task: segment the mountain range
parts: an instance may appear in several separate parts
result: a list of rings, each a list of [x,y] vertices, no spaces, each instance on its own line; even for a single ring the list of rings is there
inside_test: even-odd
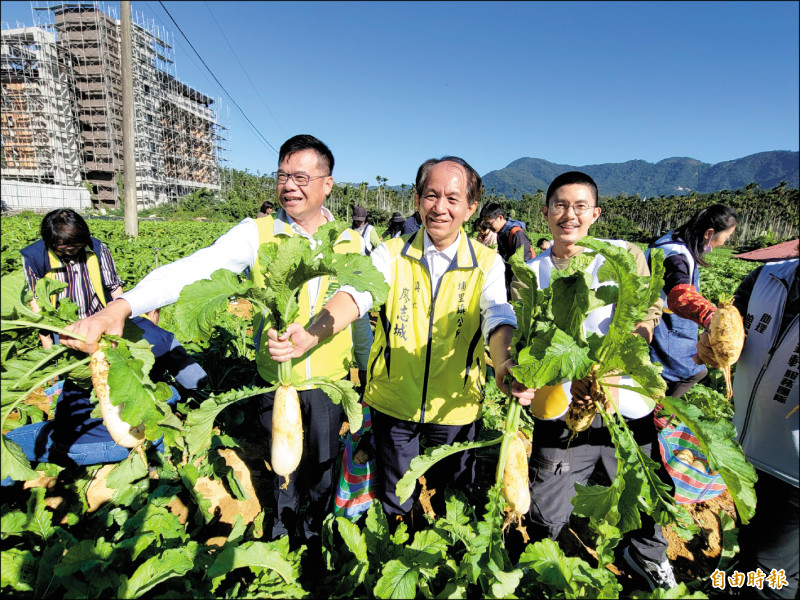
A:
[[[711,164],[687,157],[668,158],[654,164],[643,160],[633,160],[621,163],[612,163],[578,166],[553,163],[539,158],[521,158],[511,162],[506,168],[489,172],[481,178],[488,194],[504,195],[509,198],[521,198],[523,193],[535,194],[538,188],[545,192],[551,181],[561,173],[574,170],[585,172],[596,181],[601,196],[613,197],[623,193],[630,195],[638,194],[643,198],[657,196],[686,195],[694,191],[701,193],[740,189],[750,183],[758,183],[762,189],[769,189],[786,180],[791,188],[800,188],[800,153],[795,151],[768,151],[754,154],[734,160]]]

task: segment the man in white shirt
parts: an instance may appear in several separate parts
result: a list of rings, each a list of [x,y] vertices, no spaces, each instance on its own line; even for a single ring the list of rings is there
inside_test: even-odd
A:
[[[175,302],[186,285],[211,276],[216,270],[223,268],[239,274],[255,264],[260,242],[259,227],[254,219],[246,218],[210,246],[152,272],[136,286],[92,316],[66,328],[86,337],[86,344],[70,338],[61,338],[67,346],[92,353],[102,333],[121,334],[125,319]],[[304,425],[308,428],[303,457],[298,472],[300,477],[291,476],[288,488],[282,489],[277,478],[275,485],[276,516],[272,528],[272,539],[288,533],[294,546],[305,542],[313,552],[319,553],[322,521],[329,512],[335,487],[334,470],[338,449],[338,434],[343,412],[340,405],[332,403],[321,389],[299,391]],[[281,210],[264,218],[275,222],[267,229],[289,235],[301,235],[314,242],[312,237],[322,225],[335,219],[323,203],[335,184],[332,175],[334,161],[332,153],[324,143],[311,135],[298,135],[286,141],[280,148],[278,171],[274,174]],[[371,342],[371,330],[367,329],[370,339],[353,340],[354,354],[360,370],[366,369],[366,360]],[[269,438],[271,431],[272,393],[263,397],[261,421]],[[312,307],[319,295],[329,292],[318,277],[306,284]],[[348,229],[343,235],[355,242],[363,254],[364,246],[356,232]],[[344,363],[350,360],[349,347],[347,356],[328,356],[316,359]],[[300,500],[307,501],[305,517],[299,516]],[[272,240],[280,244],[280,236]],[[314,359],[310,352],[306,360]]]

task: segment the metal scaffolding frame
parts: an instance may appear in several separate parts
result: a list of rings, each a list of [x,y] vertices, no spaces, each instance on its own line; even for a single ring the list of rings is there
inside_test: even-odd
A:
[[[99,2],[31,2],[35,27],[2,30],[2,102],[3,177],[43,183],[83,185],[90,189],[95,206],[121,206],[122,156],[122,116],[120,38],[120,22],[114,10]],[[227,161],[227,129],[219,124],[216,100],[179,81],[176,77],[172,33],[139,12],[133,18],[133,64],[137,201],[140,209],[174,201],[199,188],[221,190],[221,169]]]

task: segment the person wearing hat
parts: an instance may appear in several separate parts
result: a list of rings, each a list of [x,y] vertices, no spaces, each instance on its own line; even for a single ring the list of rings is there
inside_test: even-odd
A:
[[[388,238],[393,238],[402,236],[402,227],[405,220],[404,216],[399,212],[394,212],[391,217],[387,229],[385,233]]]
[[[352,229],[359,233],[364,240],[366,248],[365,255],[370,255],[373,249],[382,243],[382,239],[373,226],[367,223],[367,210],[362,206],[356,206],[353,212]]]

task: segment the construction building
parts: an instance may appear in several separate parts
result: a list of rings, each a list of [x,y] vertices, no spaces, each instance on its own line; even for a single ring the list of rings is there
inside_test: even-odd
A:
[[[69,186],[88,189],[94,207],[118,207],[122,198],[123,171],[121,38],[120,23],[112,10],[97,2],[32,2],[34,27],[3,28],[0,71],[2,87],[2,179],[37,183],[47,191]],[[177,80],[170,32],[140,14],[133,15],[132,61],[133,65],[136,173],[138,205],[141,209],[176,200],[202,187],[217,192],[221,187],[220,175],[227,151],[226,129],[220,125],[214,99]]]

